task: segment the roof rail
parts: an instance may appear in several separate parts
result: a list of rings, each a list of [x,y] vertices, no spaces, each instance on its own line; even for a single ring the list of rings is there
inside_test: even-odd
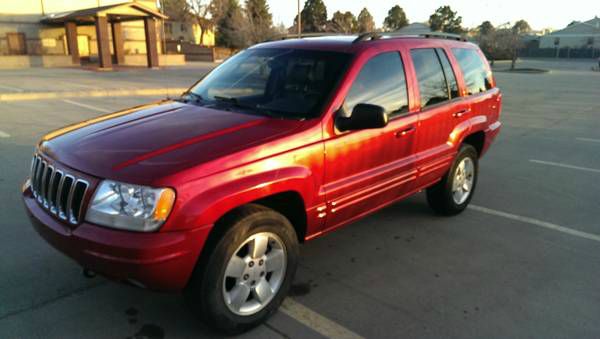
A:
[[[382,37],[382,33],[380,32],[365,32],[367,33],[362,33],[352,42],[355,43],[356,43],[364,41],[377,40],[381,38]]]
[[[301,33],[300,36],[297,34],[284,34],[277,36],[269,41],[278,40],[285,40],[289,39],[306,38],[316,37],[337,36],[348,36],[349,34],[342,33],[322,32],[319,32],[315,33]]]
[[[458,34],[439,32],[432,32],[416,34],[409,34],[398,32],[368,32],[359,34],[352,43],[377,40],[384,38],[433,38],[454,40],[461,41],[468,41]],[[283,34],[272,38],[266,41],[284,40],[291,39],[316,37],[339,36],[354,36],[353,34],[326,32],[319,32],[315,33],[301,33],[301,35],[295,34]]]
[[[409,34],[398,32],[367,32],[359,35],[353,42],[354,43],[376,40],[386,37],[394,38],[398,37],[411,38],[416,38],[420,37],[425,38],[432,38],[447,39],[461,41],[468,41],[461,36],[457,34],[448,33],[440,32],[432,32],[416,34]]]

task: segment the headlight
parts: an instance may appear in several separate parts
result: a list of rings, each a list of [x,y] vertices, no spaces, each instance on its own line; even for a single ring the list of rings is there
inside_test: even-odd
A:
[[[150,232],[156,230],[164,223],[170,212],[175,200],[175,192],[169,188],[154,188],[130,184],[121,183],[104,179],[99,186],[96,191],[86,214],[86,220],[91,223],[109,227],[134,231]]]

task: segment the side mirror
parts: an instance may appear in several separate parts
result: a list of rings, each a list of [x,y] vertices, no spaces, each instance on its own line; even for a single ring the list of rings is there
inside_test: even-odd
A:
[[[350,117],[345,117],[338,114],[335,121],[336,126],[338,130],[342,131],[359,130],[365,129],[384,128],[388,123],[388,116],[385,112],[384,108],[380,106],[369,104],[357,104],[354,108]]]

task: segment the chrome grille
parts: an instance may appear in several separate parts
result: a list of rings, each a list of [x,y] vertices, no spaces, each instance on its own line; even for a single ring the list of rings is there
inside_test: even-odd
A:
[[[82,206],[89,184],[86,180],[81,179],[63,170],[57,168],[38,155],[33,158],[31,169],[31,186],[34,197],[40,205],[51,213],[72,224],[79,224],[82,213]]]

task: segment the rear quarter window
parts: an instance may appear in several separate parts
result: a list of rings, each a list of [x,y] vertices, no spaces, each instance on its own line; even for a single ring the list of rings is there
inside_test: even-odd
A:
[[[492,77],[491,73],[486,66],[479,53],[475,49],[461,48],[452,48],[452,52],[457,60],[463,75],[468,95],[484,92],[492,88]]]

